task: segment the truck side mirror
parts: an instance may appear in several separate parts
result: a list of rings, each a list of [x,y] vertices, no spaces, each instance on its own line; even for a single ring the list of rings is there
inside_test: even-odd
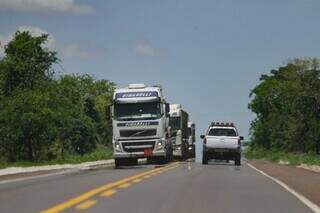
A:
[[[109,106],[110,114],[111,118],[115,117],[114,116],[114,105],[110,105],[112,106]]]
[[[240,136],[240,140],[244,140],[244,137],[242,136]]]
[[[200,135],[200,138],[203,139],[205,138],[205,135]]]
[[[166,115],[168,115],[170,110],[170,107],[169,103],[165,103],[165,111]]]

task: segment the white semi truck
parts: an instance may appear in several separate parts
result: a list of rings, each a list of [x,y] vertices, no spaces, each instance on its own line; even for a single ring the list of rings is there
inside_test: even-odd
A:
[[[196,138],[195,131],[195,123],[191,122],[188,122],[188,142],[189,146],[188,151],[188,156],[192,158],[196,157],[195,156],[195,142]]]
[[[174,157],[178,157],[179,158],[184,159],[188,157],[188,150],[189,146],[188,139],[188,113],[185,112],[182,108],[181,104],[170,104],[170,120],[169,124],[171,129],[173,148],[173,153]]]
[[[169,127],[169,106],[164,97],[162,89],[160,86],[151,86],[149,87],[143,84],[130,84],[129,87],[116,89],[113,96],[112,116],[113,134],[113,155],[116,167],[123,165],[133,165],[137,164],[139,158],[146,158],[158,161],[159,162],[167,162],[171,160],[173,155],[173,151]]]

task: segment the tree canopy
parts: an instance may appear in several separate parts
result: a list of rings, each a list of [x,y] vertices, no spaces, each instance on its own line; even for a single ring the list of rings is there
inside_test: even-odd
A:
[[[28,32],[17,32],[12,41],[5,46],[5,56],[0,59],[0,155],[5,161],[12,162],[24,160],[35,161],[58,159],[70,154],[83,154],[92,151],[99,144],[107,146],[111,143],[111,120],[109,114],[109,109],[115,84],[107,80],[97,80],[89,75],[55,75],[53,65],[59,62],[55,52],[44,47],[49,35],[33,36]]]
[[[297,59],[288,63],[287,65],[271,71],[270,75],[262,75],[260,79],[260,83],[253,89],[250,95],[252,99],[248,107],[257,115],[256,119],[252,122],[251,126],[252,146],[261,146],[268,149],[275,148],[290,152],[314,152],[319,153],[320,123],[320,64],[318,59]]]

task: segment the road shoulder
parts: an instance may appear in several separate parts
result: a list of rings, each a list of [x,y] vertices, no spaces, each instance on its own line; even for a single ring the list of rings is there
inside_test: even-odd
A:
[[[256,168],[256,169],[260,170],[270,176],[282,182],[289,187],[318,206],[320,206],[320,174],[309,170],[288,165],[283,165],[262,160],[250,160],[247,162]]]

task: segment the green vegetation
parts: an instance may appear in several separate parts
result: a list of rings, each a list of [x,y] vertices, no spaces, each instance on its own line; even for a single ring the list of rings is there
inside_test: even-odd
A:
[[[261,76],[259,85],[254,88],[250,95],[252,99],[249,107],[257,116],[251,125],[251,141],[248,156],[273,160],[287,160],[295,164],[299,162],[312,163],[310,162],[318,163],[320,158],[316,155],[320,153],[320,61],[317,59],[297,59],[292,61],[285,66],[275,70],[272,70],[270,74]]]
[[[11,42],[5,46],[5,56],[0,59],[0,162],[0,166],[11,165],[29,162],[33,165],[44,163],[81,162],[85,160],[92,160],[110,157],[109,152],[100,152],[97,147],[111,148],[111,120],[109,110],[112,100],[112,95],[115,84],[106,80],[97,80],[88,75],[55,75],[54,65],[58,63],[57,53],[44,47],[49,35],[44,35],[37,37],[32,36],[29,32],[17,32]]]
[[[270,161],[278,163],[280,161],[289,163],[291,165],[299,165],[303,164],[312,165],[320,165],[320,156],[315,154],[292,153],[290,153],[274,149],[273,150],[269,150],[259,147],[261,148],[253,148],[255,149],[250,148],[244,152],[247,159],[261,159]]]
[[[0,170],[1,168],[14,167],[19,167],[40,166],[47,165],[68,164],[76,164],[86,162],[101,160],[109,159],[112,157],[112,153],[111,149],[104,147],[103,147],[82,155],[77,155],[73,154],[67,155],[62,159],[57,159],[49,161],[36,161],[30,162],[32,161],[26,161],[8,162],[0,161]]]

